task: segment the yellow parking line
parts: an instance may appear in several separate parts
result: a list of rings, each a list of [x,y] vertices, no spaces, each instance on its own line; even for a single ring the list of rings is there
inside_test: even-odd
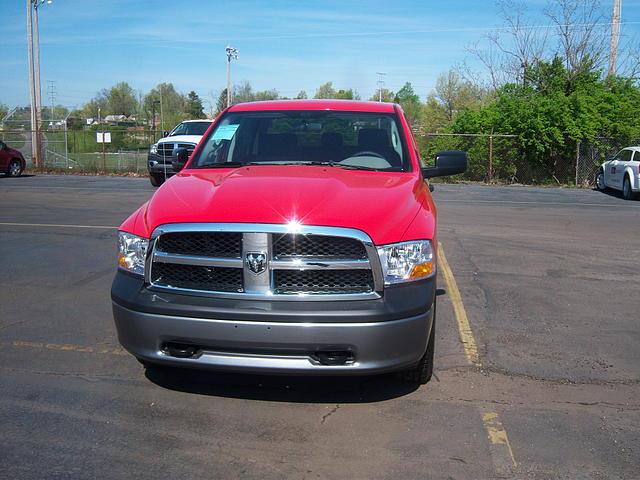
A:
[[[453,305],[454,312],[458,326],[459,334],[468,362],[473,365],[480,366],[479,356],[477,347],[468,319],[459,290],[451,269],[448,263],[441,243],[439,243],[438,258],[445,282],[448,295]]]
[[[85,225],[77,225],[55,224],[48,224],[26,223],[0,222],[0,226],[14,226],[37,227],[45,227],[68,228],[82,228],[105,229],[116,229],[119,227],[109,226]]]
[[[624,207],[631,207],[636,208],[632,205],[605,204],[599,203],[586,203],[564,202],[545,202],[523,201],[512,201],[490,200],[438,200],[438,203],[449,203],[472,204],[503,204],[507,205],[511,204],[516,205],[540,205],[563,206],[584,206],[617,208]]]
[[[495,467],[499,470],[500,473],[504,473],[510,466],[517,467],[517,463],[515,459],[511,445],[509,441],[507,433],[497,413],[492,412],[482,414],[483,424],[487,432],[488,438],[491,444],[492,455]]]
[[[98,348],[90,346],[82,346],[63,344],[46,343],[22,341],[15,340],[11,342],[13,346],[55,350],[62,351],[69,351],[85,353],[110,354],[113,355],[126,355],[126,352],[120,348]]]

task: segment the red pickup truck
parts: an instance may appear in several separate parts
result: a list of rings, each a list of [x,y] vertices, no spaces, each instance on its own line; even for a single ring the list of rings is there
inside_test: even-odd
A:
[[[400,106],[389,103],[323,100],[248,102],[230,107],[215,120],[189,159],[186,149],[175,150],[173,168],[179,172],[156,191],[152,198],[123,223],[119,231],[119,267],[112,285],[113,312],[120,343],[143,363],[259,373],[312,374],[363,374],[399,371],[409,381],[424,383],[431,378],[433,366],[437,260],[436,211],[427,178],[465,172],[467,162],[465,152],[439,152],[434,166],[423,166],[410,126]]]

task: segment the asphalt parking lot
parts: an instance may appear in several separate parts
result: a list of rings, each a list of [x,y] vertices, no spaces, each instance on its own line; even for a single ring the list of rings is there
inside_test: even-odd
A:
[[[43,176],[0,178],[0,427],[0,478],[41,479],[67,478],[444,479],[524,478],[529,479],[636,479],[640,477],[640,268],[640,202],[589,190],[496,187],[436,184],[434,195],[439,207],[439,239],[446,257],[441,261],[439,285],[446,293],[439,297],[435,377],[429,384],[416,389],[389,376],[346,378],[307,378],[220,374],[171,370],[146,370],[119,348],[112,320],[109,291],[116,263],[116,227],[155,192],[146,178]]]

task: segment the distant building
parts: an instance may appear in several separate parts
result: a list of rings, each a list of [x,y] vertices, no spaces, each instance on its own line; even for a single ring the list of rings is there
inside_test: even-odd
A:
[[[108,115],[103,118],[104,122],[119,122],[126,121],[127,117],[124,115]]]

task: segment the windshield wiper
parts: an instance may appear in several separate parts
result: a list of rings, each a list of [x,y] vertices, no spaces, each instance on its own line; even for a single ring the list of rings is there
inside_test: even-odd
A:
[[[366,166],[355,165],[347,164],[343,164],[335,162],[331,162],[331,164],[329,165],[336,167],[344,169],[353,170],[361,170],[376,171],[380,171],[380,169]]]
[[[327,166],[334,167],[351,170],[361,170],[378,171],[379,169],[371,167],[346,164],[339,163],[333,160],[323,161],[299,162],[293,162],[289,164],[302,165]]]
[[[219,162],[199,165],[195,168],[234,168],[241,167],[247,165],[246,163],[242,162],[233,161],[231,162]]]

